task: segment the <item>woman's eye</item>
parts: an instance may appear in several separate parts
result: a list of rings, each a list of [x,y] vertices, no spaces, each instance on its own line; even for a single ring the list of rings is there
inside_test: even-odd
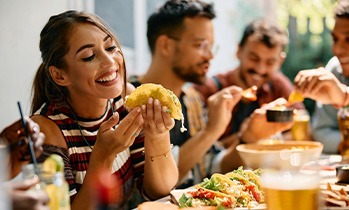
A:
[[[81,59],[86,62],[88,61],[92,61],[94,59],[95,55],[94,54],[86,58]]]
[[[117,48],[118,47],[114,45],[110,47],[105,50],[112,52],[116,50]]]

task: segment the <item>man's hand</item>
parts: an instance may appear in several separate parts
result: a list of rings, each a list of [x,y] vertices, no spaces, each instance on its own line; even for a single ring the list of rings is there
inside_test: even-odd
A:
[[[266,118],[266,110],[271,109],[277,105],[284,105],[288,102],[283,98],[279,98],[274,101],[264,105],[261,108],[257,109],[251,114],[249,118],[245,119],[240,129],[239,135],[245,143],[253,143],[259,140],[271,137],[279,132],[285,131],[291,128],[294,122],[268,122]]]
[[[325,104],[348,105],[345,103],[348,103],[346,97],[347,86],[343,84],[337,79],[333,73],[323,68],[319,68],[317,69],[303,70],[299,72],[295,78],[294,82],[295,90],[300,93],[305,97],[307,97]]]
[[[242,89],[236,86],[232,86],[225,88],[220,91],[209,97],[207,102],[208,112],[208,122],[206,128],[209,132],[218,133],[219,136],[223,134],[232,117],[232,111],[236,104],[240,101],[241,97],[241,93]]]

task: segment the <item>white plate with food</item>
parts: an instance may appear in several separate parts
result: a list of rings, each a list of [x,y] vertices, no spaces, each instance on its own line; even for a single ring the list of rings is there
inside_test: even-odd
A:
[[[179,201],[183,194],[186,193],[195,191],[198,189],[193,188],[190,188],[186,189],[180,189],[172,190],[170,196],[171,194],[171,199],[174,204],[179,205]],[[259,204],[258,206],[251,208],[244,207],[246,208],[241,207],[229,208],[224,208],[227,210],[231,209],[238,210],[246,210],[251,209],[260,210],[264,210],[266,209],[266,205],[264,202],[263,204]]]

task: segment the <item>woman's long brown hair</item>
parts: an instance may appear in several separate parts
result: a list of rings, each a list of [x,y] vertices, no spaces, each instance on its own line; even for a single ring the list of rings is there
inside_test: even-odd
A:
[[[73,28],[78,25],[83,24],[91,24],[97,27],[114,39],[120,50],[122,49],[115,35],[108,25],[100,18],[96,15],[85,12],[81,12],[70,10],[51,17],[40,33],[40,47],[42,62],[37,71],[33,82],[32,91],[32,97],[31,114],[34,114],[44,103],[52,101],[59,102],[66,101],[69,93],[66,87],[57,85],[51,77],[49,71],[49,66],[54,66],[63,70],[67,65],[63,57],[69,52],[69,38]],[[125,59],[124,62],[124,87],[122,95],[124,98],[126,89],[126,72]],[[122,57],[123,55],[121,50]]]

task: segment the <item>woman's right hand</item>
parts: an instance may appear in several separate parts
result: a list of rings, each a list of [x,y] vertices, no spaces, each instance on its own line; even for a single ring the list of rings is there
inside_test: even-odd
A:
[[[142,108],[138,107],[131,110],[123,120],[117,125],[119,121],[119,117],[118,113],[114,113],[112,117],[105,122],[101,124],[97,136],[97,140],[94,148],[99,148],[104,155],[114,155],[114,156],[123,151],[131,146],[137,136],[141,131],[143,127],[143,119],[141,113],[141,109]],[[114,128],[115,124],[117,126]]]

